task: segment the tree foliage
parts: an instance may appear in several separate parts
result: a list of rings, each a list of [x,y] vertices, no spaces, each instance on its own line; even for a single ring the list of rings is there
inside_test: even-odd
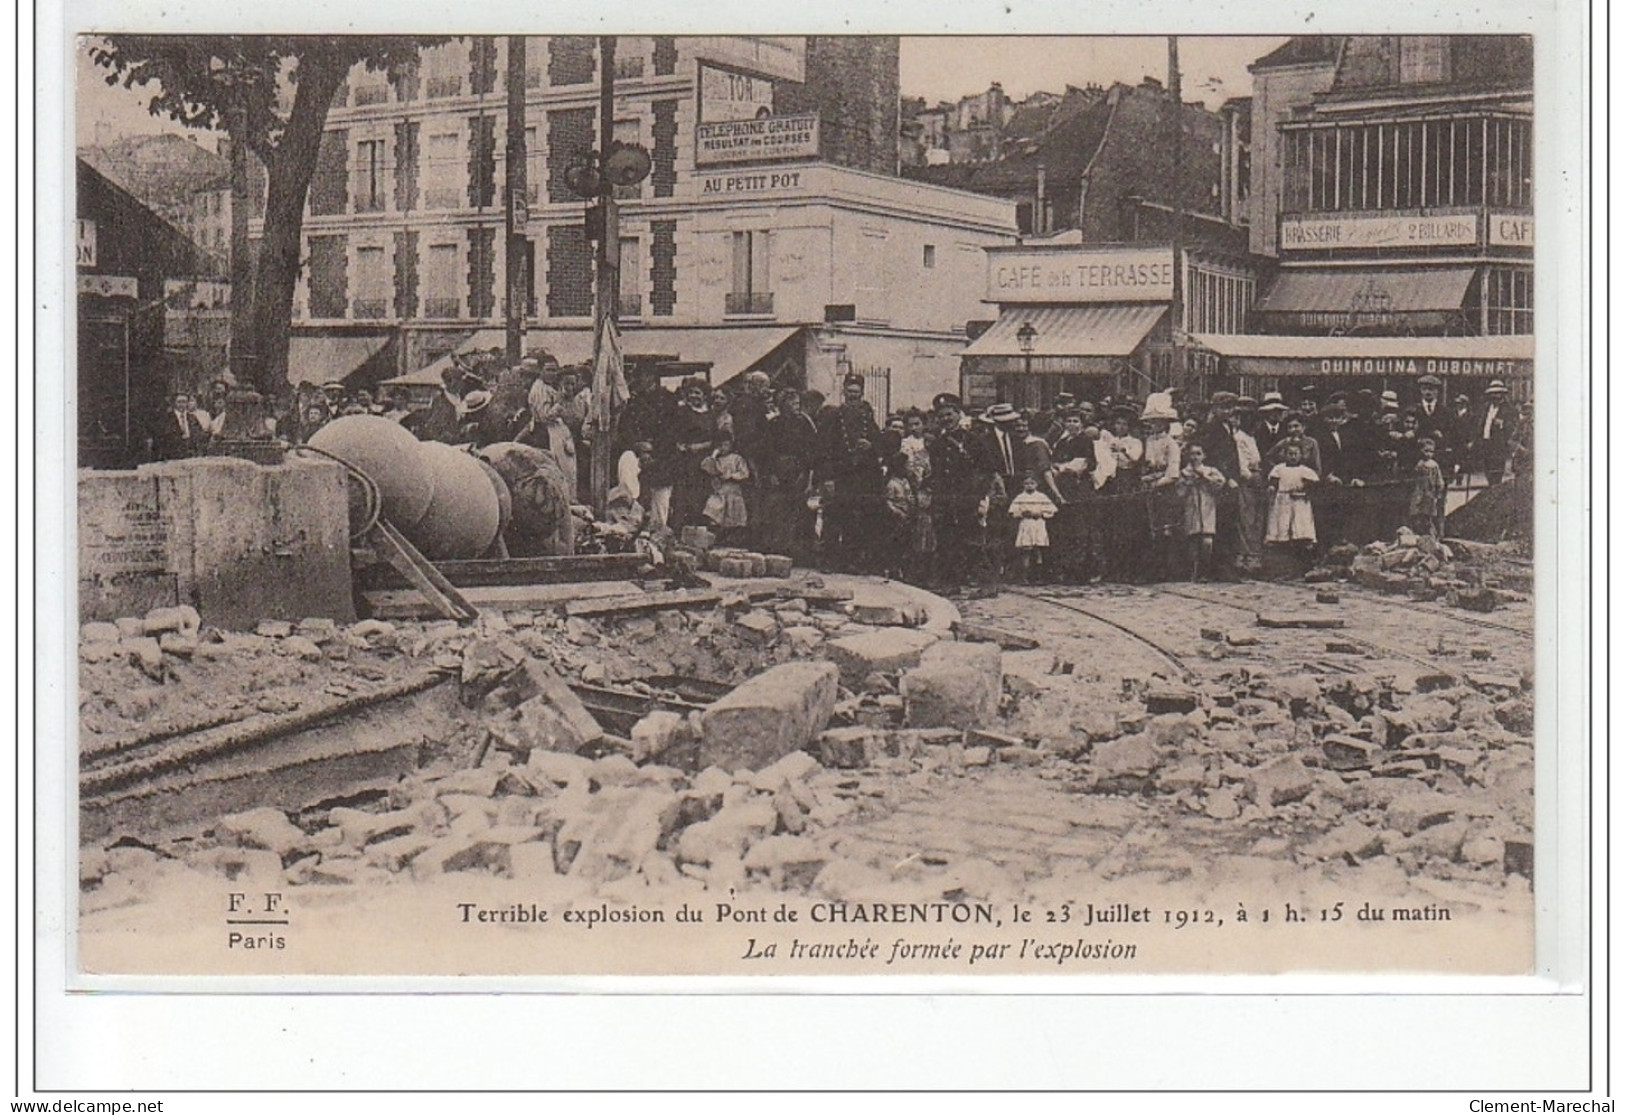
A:
[[[359,64],[394,78],[416,63],[421,49],[447,40],[443,37],[361,36],[107,35],[90,46],[91,60],[108,71],[108,84],[153,90],[148,111],[191,127],[224,131],[258,158],[267,172],[267,190],[264,229],[252,290],[253,312],[246,316],[248,336],[233,335],[234,351],[252,353],[261,390],[286,392],[287,354],[293,292],[298,278],[303,211],[328,110],[351,69]]]

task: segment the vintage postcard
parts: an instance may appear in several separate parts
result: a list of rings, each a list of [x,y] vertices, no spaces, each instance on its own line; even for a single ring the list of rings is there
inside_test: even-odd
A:
[[[1108,35],[767,35],[475,33],[175,35],[156,23],[138,33],[73,28],[72,324],[77,463],[77,723],[70,725],[70,985],[92,988],[135,977],[481,976],[1033,977],[1307,973],[1532,976],[1560,963],[1536,926],[1541,894],[1584,904],[1577,836],[1558,854],[1553,810],[1585,805],[1584,761],[1559,757],[1559,710],[1584,751],[1584,565],[1536,542],[1577,513],[1557,486],[1559,416],[1583,413],[1586,365],[1557,335],[1585,324],[1583,301],[1534,238],[1574,161],[1550,145],[1549,42],[1516,26],[1428,34]],[[1555,215],[1542,245],[1578,247]]]

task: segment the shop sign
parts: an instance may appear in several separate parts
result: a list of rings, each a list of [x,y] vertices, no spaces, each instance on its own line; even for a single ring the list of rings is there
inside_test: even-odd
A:
[[[76,221],[76,265],[80,267],[97,267],[97,229],[96,222],[92,220],[80,219]]]
[[[766,116],[753,119],[701,123],[696,125],[696,164],[701,165],[817,157],[819,150],[819,117],[815,114],[791,116]]]
[[[704,175],[699,178],[700,197],[711,197],[782,193],[797,191],[803,188],[803,171],[796,170]]]
[[[1336,219],[1306,218],[1284,218],[1281,223],[1281,250],[1374,250],[1445,246],[1476,245],[1480,236],[1477,214],[1460,215],[1341,218]]]
[[[989,252],[985,301],[992,302],[1082,303],[1172,300],[1174,289],[1174,256],[1170,249],[1134,249],[1108,252],[1090,251],[1064,252],[1039,251]]]
[[[1302,374],[1325,376],[1399,376],[1412,377],[1426,375],[1445,377],[1467,376],[1493,378],[1505,378],[1529,374],[1529,362],[1520,360],[1423,357],[1375,357],[1325,358],[1297,361]]]
[[[89,294],[105,297],[121,297],[136,298],[138,294],[138,283],[136,277],[129,277],[105,275],[77,275],[77,292],[81,294]]]
[[[763,78],[702,65],[700,69],[700,121],[707,123],[756,119],[760,116],[772,116],[774,108],[774,89],[772,81]]]
[[[1489,244],[1493,246],[1532,247],[1534,242],[1533,235],[1533,217],[1524,215],[1500,214],[1489,214]]]

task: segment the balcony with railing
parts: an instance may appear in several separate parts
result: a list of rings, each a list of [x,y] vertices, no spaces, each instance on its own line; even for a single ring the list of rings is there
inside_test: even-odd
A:
[[[388,317],[388,299],[355,299],[352,304],[352,318],[360,320],[379,320]]]
[[[772,292],[726,292],[724,311],[726,315],[738,315],[765,316],[774,314],[774,296]]]

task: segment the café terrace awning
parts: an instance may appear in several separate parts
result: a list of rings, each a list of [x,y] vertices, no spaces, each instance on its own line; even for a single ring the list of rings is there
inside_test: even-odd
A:
[[[365,365],[382,351],[391,339],[387,335],[349,336],[294,336],[289,339],[288,380],[294,384],[307,381],[318,386],[330,382],[342,382]]]
[[[1431,374],[1443,377],[1507,378],[1532,376],[1535,338],[1529,334],[1455,337],[1352,337],[1196,334],[1191,338],[1197,346],[1224,358],[1229,372],[1264,376],[1331,377],[1372,376],[1402,378]]]
[[[1475,272],[1471,267],[1424,270],[1349,269],[1337,270],[1284,270],[1255,309],[1259,313],[1330,314],[1389,313],[1434,313],[1460,311]]]
[[[800,330],[800,326],[750,326],[744,327],[674,328],[626,328],[621,335],[623,353],[628,357],[653,358],[689,365],[711,365],[710,382],[720,386],[764,360]],[[588,328],[571,329],[530,329],[525,332],[523,350],[544,349],[565,366],[591,363],[594,341]],[[439,385],[442,370],[452,362],[448,355],[415,371],[386,382],[396,385]],[[505,347],[505,333],[501,330],[482,330],[476,332],[455,349],[460,354]]]
[[[1030,323],[1034,332],[1031,363],[1034,374],[1112,374],[1112,361],[1130,357],[1167,312],[1168,305],[1139,303],[1005,309],[993,326],[965,349],[961,356],[977,361],[979,370],[1018,374],[1027,367],[1027,355],[1021,348],[1019,334],[1025,324]]]

